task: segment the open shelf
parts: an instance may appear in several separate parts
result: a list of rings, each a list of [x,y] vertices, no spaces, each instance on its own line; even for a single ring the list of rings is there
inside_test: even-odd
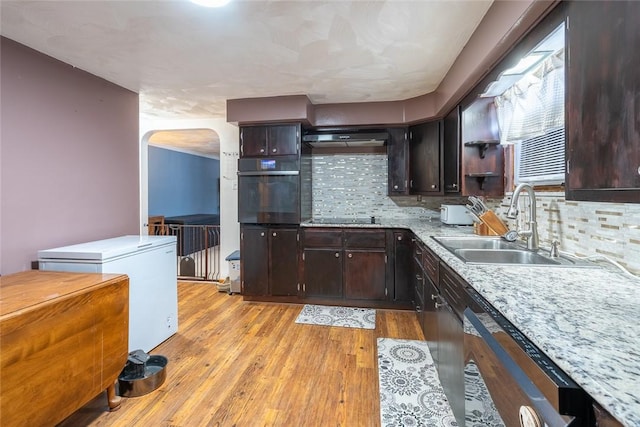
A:
[[[465,177],[472,178],[476,179],[478,183],[480,191],[484,189],[484,185],[485,179],[490,178],[494,178],[499,177],[502,175],[492,172],[485,172],[483,173],[473,173],[465,174]]]
[[[478,147],[480,159],[485,159],[485,154],[488,148],[492,146],[500,145],[500,140],[479,140],[477,141],[473,141],[465,142],[464,145],[470,147],[474,146]]]

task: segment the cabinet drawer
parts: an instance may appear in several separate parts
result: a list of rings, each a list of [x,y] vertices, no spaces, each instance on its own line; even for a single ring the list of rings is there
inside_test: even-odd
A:
[[[429,248],[425,247],[423,253],[423,262],[424,268],[427,273],[431,279],[434,284],[439,282],[438,274],[439,270],[439,259]]]
[[[306,228],[304,231],[304,247],[331,247],[342,248],[342,233],[340,229],[320,228]]]
[[[439,273],[440,279],[440,291],[443,298],[445,298],[459,318],[462,318],[462,314],[467,305],[467,297],[464,288],[467,284],[460,277],[447,267],[440,263],[440,269]]]
[[[386,234],[384,231],[372,230],[349,230],[345,232],[345,248],[386,248]]]

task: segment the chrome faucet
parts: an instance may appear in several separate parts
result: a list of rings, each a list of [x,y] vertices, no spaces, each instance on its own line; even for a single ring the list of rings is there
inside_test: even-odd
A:
[[[518,235],[526,237],[527,241],[527,249],[534,251],[539,250],[539,238],[537,229],[536,212],[536,201],[533,187],[529,184],[521,183],[516,188],[513,193],[510,205],[506,216],[514,220],[518,214],[518,202],[520,194],[522,190],[526,191],[530,199],[529,210],[529,230],[518,230]]]

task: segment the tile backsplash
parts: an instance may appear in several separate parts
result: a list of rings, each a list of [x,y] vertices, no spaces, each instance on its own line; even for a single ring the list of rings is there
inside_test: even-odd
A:
[[[549,247],[552,240],[558,239],[561,250],[579,256],[603,255],[619,263],[636,275],[640,275],[640,204],[606,203],[566,201],[562,192],[552,193],[536,193],[537,217],[541,246]],[[467,197],[424,197],[408,196],[391,198],[387,196],[387,156],[383,154],[335,154],[333,155],[312,155],[313,181],[313,217],[360,217],[397,215],[397,207],[421,207],[435,211],[444,203],[466,204]],[[486,200],[488,205],[513,228],[526,224],[526,209],[522,206],[517,225],[514,220],[506,220],[506,214],[512,195],[507,195],[504,199]],[[521,196],[521,204],[528,202],[524,192]]]
[[[564,192],[537,192],[536,197],[537,219],[541,245],[548,247],[552,240],[559,240],[561,250],[580,256],[589,256],[598,255],[605,256],[617,262],[636,275],[640,275],[640,204],[573,201],[565,200]],[[509,220],[510,227],[526,227],[528,197],[521,193],[520,212],[518,220]],[[501,218],[506,219],[506,213],[511,200],[511,194],[500,200],[490,200],[490,204]]]
[[[388,170],[386,154],[333,154],[329,155],[312,155],[312,196],[313,206],[312,213],[314,217],[327,217],[344,218],[357,217],[364,218],[372,216],[387,216],[397,207],[387,195],[387,178]]]
[[[420,202],[416,203],[416,196],[388,197],[388,166],[386,154],[350,154],[314,155],[312,157],[312,166],[313,180],[312,184],[313,206],[312,213],[314,217],[330,217],[339,218],[379,216],[384,217],[398,216],[398,207],[411,208],[409,207],[424,208],[431,210],[427,215],[432,217],[439,214],[439,206],[444,203],[464,204],[467,198],[455,197],[422,197]],[[405,209],[401,211],[408,216],[425,216],[424,209],[410,210]]]

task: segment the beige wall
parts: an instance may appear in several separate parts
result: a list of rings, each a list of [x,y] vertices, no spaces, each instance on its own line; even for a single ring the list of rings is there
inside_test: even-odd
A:
[[[43,249],[128,234],[137,234],[139,217],[138,154],[138,95],[2,37],[0,49],[1,96],[0,101],[1,138],[0,149],[0,274],[4,275],[30,269],[39,249]]]

